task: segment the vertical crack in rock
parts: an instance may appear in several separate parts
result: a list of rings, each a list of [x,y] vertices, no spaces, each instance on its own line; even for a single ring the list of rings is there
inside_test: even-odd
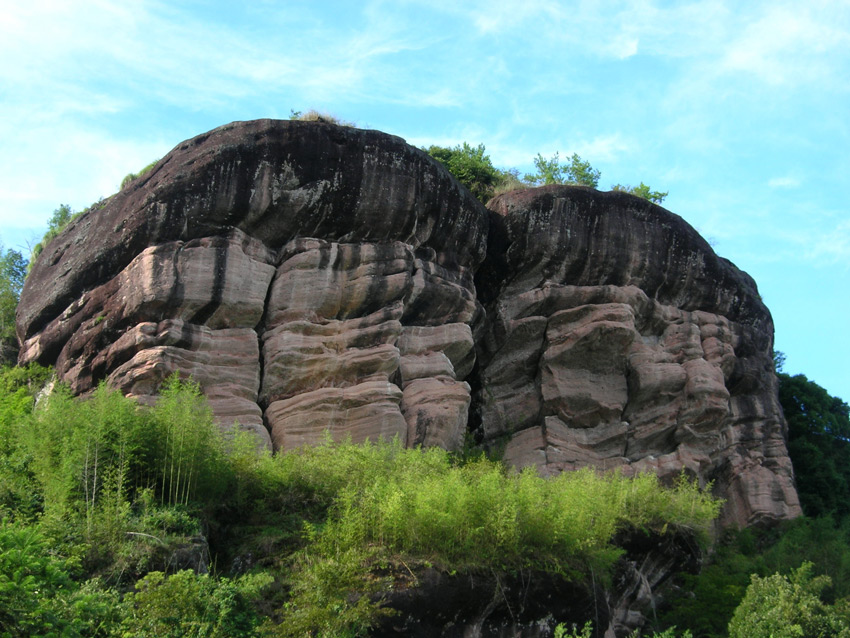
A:
[[[263,338],[267,323],[267,313],[270,306],[270,300],[275,281],[277,274],[277,268],[280,264],[280,256],[276,254],[273,263],[275,267],[275,272],[269,280],[263,299],[263,310],[261,314],[260,319],[254,327],[257,348],[259,375],[258,384],[255,395],[255,400],[261,412],[263,426],[271,437],[271,426],[266,415],[266,410],[268,406],[267,402],[263,400],[262,391],[265,382],[266,364],[263,347]]]
[[[227,261],[228,251],[226,246],[219,245],[214,248],[213,278],[210,299],[207,303],[200,308],[189,318],[189,322],[193,324],[203,325],[208,321],[221,304],[223,296],[225,275],[227,267]]]

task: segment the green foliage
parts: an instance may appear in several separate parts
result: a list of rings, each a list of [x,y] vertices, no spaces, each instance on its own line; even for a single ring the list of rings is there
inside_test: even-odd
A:
[[[4,638],[22,638],[32,636],[59,636],[70,638],[81,636],[105,636],[107,628],[115,621],[117,597],[111,592],[103,590],[95,580],[82,587],[72,579],[72,573],[79,568],[76,559],[54,555],[51,541],[35,527],[3,521],[0,525],[0,635]]]
[[[126,595],[124,603],[125,613],[121,628],[123,635],[138,638],[235,638],[255,636],[260,618],[252,604],[272,581],[270,575],[249,575],[233,580],[225,578],[217,579],[205,574],[184,570],[168,576],[161,572],[152,572],[136,583],[136,592]]]
[[[847,440],[850,429],[847,404],[802,375],[792,376],[782,373],[784,354],[775,351],[774,360],[779,382],[779,397],[789,425],[789,452],[794,466],[798,490],[803,508],[810,517],[792,521],[772,530],[757,532],[749,529],[729,536],[718,546],[712,560],[699,575],[681,577],[682,594],[663,616],[663,623],[689,627],[698,638],[727,637],[727,627],[740,603],[736,631],[766,635],[837,635],[845,629],[829,625],[844,614],[845,599],[850,595],[850,520],[848,509],[850,475]],[[827,623],[828,629],[804,626],[810,616]],[[742,602],[750,584],[750,575],[755,575],[757,584],[751,585],[746,606]],[[816,592],[805,589],[806,578],[819,585]],[[805,572],[796,572],[803,558],[810,562]],[[764,609],[771,604],[765,601],[782,599],[770,610]],[[771,620],[760,620],[769,611]],[[835,609],[827,605],[837,600]],[[776,629],[782,623],[786,629]]]
[[[554,638],[592,638],[593,634],[593,626],[591,622],[587,622],[582,628],[581,630],[574,626],[569,630],[565,624],[559,624],[555,629]]]
[[[163,384],[160,398],[151,410],[142,410],[132,401],[102,383],[87,401],[74,398],[66,386],[58,385],[41,408],[36,410],[24,437],[32,458],[32,469],[45,494],[47,513],[59,518],[81,513],[91,524],[99,508],[126,508],[129,493],[142,488],[155,487],[162,503],[169,505],[203,504],[217,498],[225,488],[230,475],[221,468],[226,467],[223,438],[197,385],[191,381],[181,382],[175,374]]]
[[[26,367],[0,367],[0,519],[6,516],[18,518],[31,519],[41,508],[41,495],[30,470],[30,456],[21,444],[34,403],[36,393],[42,389],[51,373],[49,369],[33,364]]]
[[[671,526],[703,530],[717,513],[718,503],[684,479],[671,490],[662,489],[653,474],[630,479],[584,471],[545,481],[530,470],[518,474],[483,458],[459,458],[439,449],[408,450],[397,442],[359,445],[330,443],[273,457],[241,434],[226,440],[214,423],[197,385],[169,378],[155,407],[143,408],[103,385],[83,401],[60,385],[34,409],[31,400],[47,371],[11,369],[0,375],[5,413],[0,469],[6,478],[18,472],[25,484],[10,489],[1,506],[16,518],[6,524],[36,532],[36,550],[44,556],[65,556],[55,571],[43,570],[27,581],[32,604],[17,615],[68,628],[64,635],[218,635],[359,636],[385,614],[382,597],[399,565],[435,564],[447,570],[504,572],[535,568],[580,579],[591,569],[601,578],[620,553],[611,541],[618,530],[629,527],[663,532]],[[177,547],[203,532],[220,549],[237,539],[238,550],[219,550],[219,557],[257,554],[259,575],[230,579],[184,572],[165,575]],[[19,507],[27,484],[38,497],[24,515]],[[138,579],[137,591],[123,597],[105,584],[124,591]],[[35,592],[52,591],[58,592],[45,601]]]
[[[15,313],[20,296],[27,270],[27,263],[20,252],[10,249],[4,251],[0,247],[0,365],[14,363],[17,357],[18,346],[15,328]]]
[[[716,547],[711,562],[702,568],[698,575],[684,574],[680,576],[679,596],[667,602],[671,606],[662,617],[662,625],[686,627],[698,638],[725,638],[728,624],[736,608],[744,596],[752,573],[765,574],[766,570],[754,532],[744,529],[740,532],[727,532],[726,536]]]
[[[32,249],[29,261],[26,266],[28,274],[38,256],[42,253],[44,248],[57,236],[62,232],[66,226],[84,214],[97,209],[104,205],[104,201],[102,198],[82,211],[74,212],[69,205],[62,204],[56,209],[48,223],[48,228],[41,240]]]
[[[322,532],[343,548],[379,544],[392,553],[404,554],[441,564],[451,569],[482,568],[517,570],[530,567],[564,574],[585,564],[603,570],[611,566],[620,552],[609,544],[615,533],[624,526],[659,529],[665,524],[704,528],[717,514],[718,503],[689,483],[680,483],[674,490],[661,490],[655,475],[645,474],[629,480],[615,474],[602,477],[590,469],[562,474],[550,480],[541,479],[531,467],[520,473],[506,472],[503,466],[483,458],[455,466],[447,453],[439,449],[408,451],[394,445],[394,457],[385,474],[371,476],[367,481],[351,481],[340,491]]]
[[[828,603],[850,596],[850,520],[837,527],[830,518],[811,519],[803,517],[769,530],[743,530],[736,532],[728,531],[717,546],[709,564],[703,567],[699,575],[681,575],[679,581],[681,595],[669,601],[671,606],[662,616],[662,626],[676,625],[688,628],[699,638],[719,638],[727,636],[728,623],[744,596],[753,574],[763,577],[773,574],[788,575],[798,568],[804,558],[812,563],[812,573],[827,576],[832,585],[822,591],[823,599]]]
[[[765,568],[750,570],[761,575],[777,572],[787,574],[800,565],[803,558],[812,563],[814,574],[828,576],[832,586],[825,590],[825,599],[829,602],[850,596],[850,519],[846,519],[837,526],[830,517],[818,518],[801,517],[782,526],[776,533],[779,538],[771,539],[771,544],[761,552],[759,558]]]
[[[668,194],[668,192],[652,191],[650,187],[642,182],[637,186],[632,186],[617,184],[613,186],[611,190],[627,192],[657,204],[661,204]]]
[[[566,164],[561,164],[557,151],[552,158],[546,159],[539,153],[533,161],[538,172],[531,174],[526,174],[522,180],[531,185],[536,186],[554,184],[576,184],[596,188],[602,172],[595,169],[578,155],[574,153]]]
[[[66,387],[58,385],[18,430],[20,441],[18,452],[0,458],[0,471],[31,477],[43,504],[45,526],[67,530],[68,543],[85,543],[85,566],[89,571],[119,571],[122,582],[168,561],[168,553],[188,537],[199,534],[197,521],[180,510],[189,506],[201,508],[218,499],[232,476],[225,457],[223,439],[196,384],[182,383],[175,376],[166,382],[160,401],[151,409],[145,409],[102,384],[87,401],[74,398]],[[25,483],[3,498],[13,505],[26,487]],[[175,517],[184,521],[182,525],[173,524]]]
[[[295,561],[289,601],[284,605],[282,622],[272,631],[273,635],[289,638],[304,636],[315,636],[323,638],[352,638],[366,635],[367,630],[388,613],[381,605],[379,594],[388,587],[387,580],[374,577],[371,570],[375,563],[377,551],[373,548],[354,546],[339,550],[327,546],[327,539],[313,530],[310,535],[311,543],[307,550],[298,554]]]
[[[837,520],[850,514],[850,407],[842,399],[830,395],[825,389],[801,375],[791,376],[780,372],[779,377],[779,397],[788,425],[788,450],[794,466],[798,493],[804,512],[810,516],[831,516]]]
[[[827,576],[812,577],[812,563],[806,562],[789,577],[778,574],[766,577],[753,576],[743,600],[737,609],[729,625],[729,638],[830,638],[850,636],[850,630],[835,609],[825,604],[820,598],[821,592],[830,584]]]
[[[61,232],[68,223],[77,217],[80,213],[74,213],[69,205],[61,204],[54,212],[48,223],[48,228],[41,240],[33,247],[27,269],[31,269],[32,265],[36,259],[42,252],[44,247]]]
[[[124,190],[129,184],[140,177],[144,176],[152,170],[159,160],[154,160],[144,167],[135,173],[128,173],[122,180],[120,186],[120,190]]]
[[[617,474],[601,476],[590,470],[568,473],[546,481],[530,469],[520,473],[508,472],[500,464],[481,458],[457,466],[443,449],[405,450],[397,444],[372,446],[334,446],[334,458],[349,470],[323,526],[308,526],[308,543],[294,566],[291,600],[285,611],[283,625],[306,631],[308,626],[324,635],[355,635],[366,630],[381,610],[375,596],[384,585],[372,575],[371,567],[398,559],[436,564],[447,570],[517,571],[531,568],[578,578],[591,569],[603,575],[621,554],[611,540],[624,527],[663,530],[672,525],[704,530],[718,513],[719,503],[684,479],[671,490],[662,490],[655,475],[646,474],[629,480]],[[371,458],[363,475],[355,471],[364,456]],[[332,623],[342,613],[348,619],[344,628]]]
[[[593,634],[593,626],[591,622],[587,622],[580,631],[575,625],[570,630],[563,624],[558,625],[555,629],[554,638],[592,638]],[[636,630],[631,634],[629,638],[638,638],[643,635],[649,638],[676,638],[677,634],[674,628],[670,628],[659,633],[655,632],[651,634],[642,634]],[[680,636],[680,638],[692,638],[691,632],[686,630]]]
[[[221,469],[226,466],[222,436],[209,407],[197,383],[190,381],[182,382],[175,373],[161,387],[160,396],[151,414],[156,443],[145,450],[148,456],[146,460],[149,469],[153,468],[156,475],[156,481],[162,501],[170,505],[186,505],[194,501],[210,502],[222,493],[229,477]]]
[[[485,202],[493,196],[494,189],[501,180],[500,172],[494,168],[483,144],[474,147],[464,142],[452,148],[436,146],[431,146],[425,150],[432,157],[440,162],[480,201]]]
[[[32,456],[32,470],[44,493],[47,514],[60,518],[79,514],[84,516],[90,531],[96,509],[124,502],[126,487],[139,437],[144,436],[145,419],[133,402],[127,400],[118,392],[101,385],[89,400],[81,401],[74,398],[66,386],[58,385],[40,408],[34,412],[32,421],[25,434],[25,443]]]

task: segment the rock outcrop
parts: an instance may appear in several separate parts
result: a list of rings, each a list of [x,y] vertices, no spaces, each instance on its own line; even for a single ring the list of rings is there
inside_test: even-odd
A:
[[[778,402],[772,355],[773,323],[752,279],[722,258],[682,219],[649,202],[621,192],[601,193],[581,187],[552,186],[500,195],[488,205],[499,217],[489,233],[504,250],[492,250],[481,268],[477,291],[487,310],[480,334],[475,410],[484,443],[504,445],[506,459],[518,466],[536,465],[549,474],[588,465],[630,473],[652,471],[669,478],[683,470],[702,480],[714,480],[727,502],[723,521],[744,526],[766,520],[798,516],[800,511],[784,439],[784,419]]]
[[[483,207],[438,162],[393,136],[324,123],[262,120],[228,125],[180,144],[147,173],[95,210],[73,221],[36,260],[17,309],[22,362],[54,364],[60,377],[83,395],[103,379],[144,401],[151,401],[163,379],[174,371],[193,376],[202,385],[221,424],[251,429],[267,445],[285,449],[316,442],[328,432],[355,440],[397,436],[407,444],[458,448],[468,432],[490,447],[503,447],[507,461],[553,473],[588,465],[673,476],[684,470],[714,486],[725,500],[724,523],[747,525],[799,515],[772,366],[772,322],[752,280],[714,252],[682,218],[634,196],[561,186],[507,193]]]
[[[479,311],[472,277],[485,255],[489,213],[433,159],[394,136],[328,124],[264,120],[225,126],[181,144],[149,173],[107,201],[101,209],[73,221],[36,261],[18,310],[22,361],[50,362],[76,393],[85,393],[102,379],[143,400],[150,400],[164,378],[175,371],[192,375],[201,385],[224,426],[237,422],[277,448],[290,448],[322,440],[325,431],[358,439],[398,436],[407,443],[457,447],[464,436],[471,394],[465,378],[474,361],[471,325]]]

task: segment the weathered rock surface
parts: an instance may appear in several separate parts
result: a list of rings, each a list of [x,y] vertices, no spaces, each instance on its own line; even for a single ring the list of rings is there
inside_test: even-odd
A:
[[[103,378],[141,400],[150,400],[164,378],[175,371],[193,376],[208,395],[215,414],[225,426],[237,422],[276,447],[289,448],[322,440],[325,431],[355,439],[399,436],[403,441],[457,447],[465,434],[471,389],[463,380],[474,363],[471,323],[478,312],[472,274],[485,255],[489,213],[434,160],[394,136],[328,124],[264,120],[225,126],[181,144],[144,177],[110,199],[99,210],[75,220],[35,263],[18,310],[22,360],[55,363],[58,374],[78,393],[85,393]]]
[[[490,231],[504,252],[492,251],[482,267],[477,290],[487,310],[478,345],[480,376],[474,401],[484,442],[504,445],[506,459],[519,466],[535,465],[548,474],[590,465],[632,473],[650,470],[669,478],[684,470],[704,481],[716,481],[718,492],[727,499],[723,522],[744,525],[801,514],[784,441],[784,420],[778,402],[772,355],[773,323],[751,278],[717,255],[684,220],[646,201],[619,192],[603,193],[579,187],[553,186],[502,195],[488,205],[501,219]]]
[[[199,381],[222,425],[240,424],[277,449],[319,442],[326,434],[358,440],[397,436],[407,444],[458,448],[469,431],[490,447],[503,446],[507,461],[553,473],[589,465],[631,473],[650,470],[669,478],[685,469],[725,497],[724,522],[746,525],[799,515],[772,367],[772,321],[751,279],[715,252],[677,215],[630,195],[559,186],[509,193],[483,207],[435,161],[393,136],[324,123],[262,120],[228,125],[180,144],[143,177],[70,225],[36,260],[17,309],[21,360],[52,364],[77,393],[86,393],[104,379],[141,400],[151,400],[162,380],[176,370]]]

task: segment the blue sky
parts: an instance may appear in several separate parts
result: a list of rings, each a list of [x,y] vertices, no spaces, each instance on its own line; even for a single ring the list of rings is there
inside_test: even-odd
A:
[[[0,242],[21,251],[39,239],[53,210],[64,202],[77,210],[116,191],[123,176],[164,155],[180,141],[230,121],[266,117],[287,118],[292,110],[320,109],[365,127],[396,133],[413,145],[484,143],[495,165],[530,170],[535,154],[577,153],[602,172],[600,187],[643,182],[670,193],[664,205],[690,222],[726,257],[755,278],[776,322],[776,347],[787,354],[786,372],[803,374],[850,401],[850,210],[845,186],[850,174],[850,4],[849,0],[795,2],[712,0],[697,2],[622,1],[540,2],[533,0],[270,2],[0,0]]]

